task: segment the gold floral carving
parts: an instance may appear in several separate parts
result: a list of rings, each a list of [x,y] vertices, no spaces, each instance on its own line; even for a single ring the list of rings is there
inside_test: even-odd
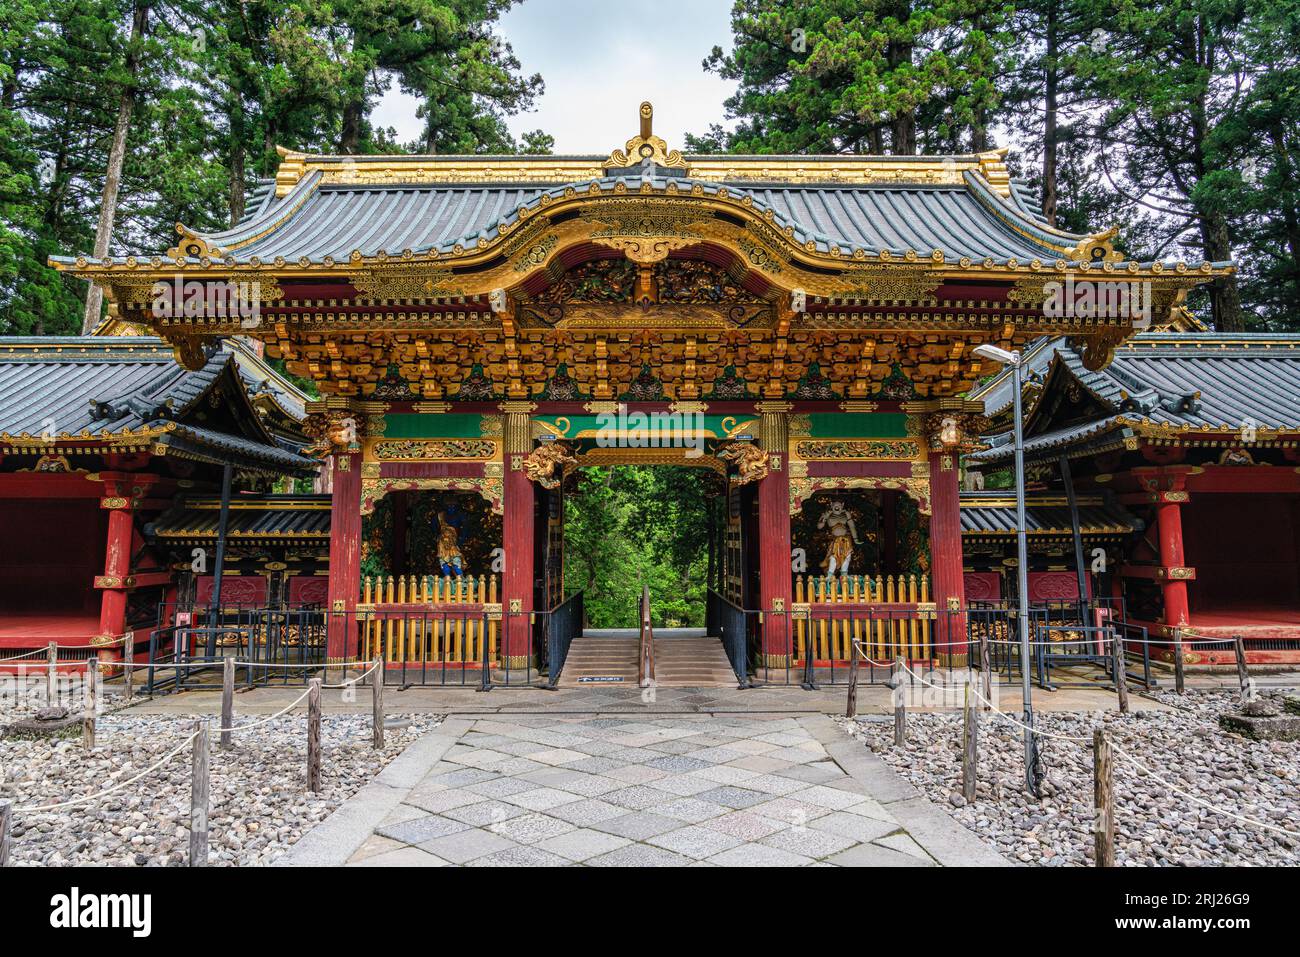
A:
[[[917,502],[919,513],[927,515],[931,513],[929,480],[921,478],[868,477],[825,477],[792,479],[790,487],[790,514],[798,514],[809,497],[820,491],[838,489],[874,489],[902,491]]]
[[[855,300],[867,302],[917,302],[929,305],[936,304],[935,293],[943,281],[942,275],[934,270],[913,270],[903,266],[887,267],[854,267],[846,269],[842,278],[843,288],[837,289],[832,298]]]
[[[919,444],[908,440],[843,440],[839,441],[802,441],[796,444],[796,454],[805,459],[821,459],[842,460],[846,459],[911,460],[916,458],[922,453]]]
[[[374,447],[374,457],[381,459],[480,459],[493,457],[496,451],[496,443],[486,440],[392,440],[377,442]]]
[[[361,515],[371,514],[379,500],[392,491],[420,490],[475,491],[490,503],[494,513],[503,514],[503,481],[499,476],[431,478],[368,478],[363,475],[362,482]]]
[[[463,288],[452,285],[452,272],[448,269],[434,268],[424,263],[399,263],[381,264],[351,273],[351,282],[361,297],[384,300],[421,299],[436,296],[465,296]]]

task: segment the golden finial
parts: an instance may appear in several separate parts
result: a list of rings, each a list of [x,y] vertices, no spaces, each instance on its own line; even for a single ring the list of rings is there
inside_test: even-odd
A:
[[[627,141],[623,149],[615,149],[605,164],[606,167],[628,167],[639,166],[648,160],[661,167],[680,167],[685,165],[681,153],[676,150],[669,151],[663,139],[653,135],[652,127],[653,119],[653,105],[648,101],[644,101],[639,108],[640,128],[639,135]]]

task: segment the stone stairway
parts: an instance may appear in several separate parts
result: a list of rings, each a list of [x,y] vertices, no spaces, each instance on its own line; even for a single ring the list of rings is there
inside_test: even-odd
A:
[[[621,629],[610,629],[587,633],[575,639],[571,645],[558,683],[558,687],[589,687],[606,684],[617,687],[635,688],[637,684],[637,654],[638,640],[636,631]]]
[[[719,638],[705,636],[677,637],[656,635],[655,645],[656,683],[657,687],[737,687],[737,680]]]
[[[660,629],[655,636],[656,685],[663,687],[735,687],[736,679],[718,638],[704,636],[701,629]],[[636,688],[638,638],[634,629],[590,630],[571,644],[558,687],[589,687],[600,685]]]

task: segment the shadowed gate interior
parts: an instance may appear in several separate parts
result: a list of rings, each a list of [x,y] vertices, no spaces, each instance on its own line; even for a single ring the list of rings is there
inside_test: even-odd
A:
[[[628,684],[648,677],[661,686],[733,686],[738,679],[716,634],[708,629],[709,592],[732,595],[737,607],[757,600],[757,511],[754,487],[729,481],[727,461],[719,455],[738,438],[750,437],[734,419],[713,423],[655,419],[639,422],[625,407],[618,418],[586,423],[563,418],[540,425],[541,441],[554,440],[565,452],[564,478],[549,489],[539,489],[537,532],[538,607],[554,608],[581,592],[584,630],[564,655],[561,674],[551,676],[559,685]],[[643,629],[642,593],[649,614]]]

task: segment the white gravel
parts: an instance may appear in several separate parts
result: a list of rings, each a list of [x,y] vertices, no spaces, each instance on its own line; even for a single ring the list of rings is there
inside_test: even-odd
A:
[[[0,796],[14,801],[11,860],[15,864],[68,865],[104,864],[134,866],[184,864],[188,853],[191,761],[188,747],[141,781],[91,803],[51,812],[23,812],[21,808],[46,805],[93,793],[140,773],[190,735],[193,717],[136,716],[123,712],[99,718],[95,752],[84,752],[78,736],[60,740],[0,739]],[[306,716],[292,713],[235,738],[235,745],[229,752],[219,749],[214,731],[211,752],[209,865],[256,865],[270,862],[334,810],[419,736],[442,723],[438,715],[388,715],[390,725],[382,752],[372,749],[369,715],[325,715],[322,719],[322,791],[310,795],[305,788]],[[240,716],[235,724],[251,723],[257,716]]]
[[[1093,860],[1093,728],[1103,723],[1113,744],[1147,769],[1115,756],[1116,856],[1117,865],[1300,865],[1300,839],[1231,819],[1172,791],[1171,787],[1212,804],[1215,808],[1300,833],[1300,742],[1254,742],[1222,731],[1216,723],[1219,713],[1235,710],[1239,695],[1221,691],[1192,691],[1181,697],[1166,692],[1158,696],[1177,710],[1080,713],[1039,713],[1035,726],[1045,733],[1086,739],[1087,744],[1043,737],[1047,778],[1042,799],[1034,803],[1024,792],[1022,727],[992,713],[980,716],[979,778],[975,802],[967,806],[961,793],[961,713],[908,713],[905,749],[893,747],[893,720],[840,719],[842,725],[933,801],[948,810],[957,821],[994,843],[1007,858],[1032,865],[1091,865]]]

